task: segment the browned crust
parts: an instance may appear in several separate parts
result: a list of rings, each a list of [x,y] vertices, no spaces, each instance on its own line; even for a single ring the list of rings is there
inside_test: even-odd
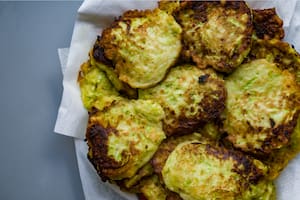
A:
[[[126,164],[127,163],[123,163],[117,162],[114,159],[107,156],[108,150],[107,143],[109,134],[118,134],[117,130],[111,127],[109,128],[105,128],[103,127],[99,124],[89,124],[86,134],[87,143],[89,147],[89,151],[88,158],[93,165],[99,175],[103,181],[109,180],[111,175],[113,175],[113,170],[116,169],[120,168]],[[126,156],[125,153],[124,151],[124,156]]]
[[[180,195],[174,192],[170,192],[172,191],[168,192],[168,194],[166,198],[166,200],[184,200],[179,196]]]
[[[109,133],[118,134],[116,129],[110,127],[105,128],[98,124],[93,124],[88,127],[86,134],[90,155],[88,158],[97,170],[99,175],[103,181],[109,180],[110,172],[111,169],[117,169],[125,165],[118,162],[107,156],[107,141]],[[200,103],[206,114],[197,116],[197,119],[189,119],[181,116],[178,120],[178,127],[173,130],[169,127],[164,126],[164,130],[172,134],[175,132],[181,134],[190,133],[191,130],[195,130],[208,121],[218,117],[225,107],[226,91],[225,89],[221,91],[216,91],[214,95],[222,97],[220,102],[215,99],[203,98],[207,100]],[[130,22],[130,18],[145,16],[149,11],[135,11],[127,11],[123,16],[116,20],[110,28],[104,30],[102,34],[103,36],[98,38],[93,50],[93,55],[96,60],[104,63],[113,66],[112,58],[114,57],[114,52],[115,46],[111,45],[108,41],[113,40],[109,33],[113,27],[118,26],[118,21],[125,21]],[[284,37],[284,32],[279,22],[282,21],[278,16],[274,16],[272,9],[266,9],[267,11],[254,10],[256,19],[254,14],[254,27],[258,37],[264,39],[276,38],[281,39]],[[221,149],[217,149],[207,144],[207,152],[221,159],[232,158],[245,167],[242,171],[237,165],[234,171],[241,175],[250,174],[249,179],[250,183],[255,183],[262,176],[262,172],[258,170],[250,159],[243,154],[235,151]],[[156,173],[160,173],[169,155],[179,143],[177,140],[170,140],[171,142],[162,143],[161,147],[156,153],[151,161]],[[287,138],[290,138],[291,130],[293,130],[296,122],[294,120],[286,126],[283,125],[273,130],[274,138],[269,138],[264,144],[263,148],[267,148],[278,142],[288,142]],[[205,3],[213,4],[211,2],[203,2],[202,6],[197,7],[197,11],[203,10],[194,16],[199,20],[205,22],[206,18]],[[176,193],[170,192],[166,200],[181,200],[180,196]],[[238,3],[233,3],[227,2],[223,5],[220,1],[221,6],[226,6],[230,9],[234,8],[239,10]],[[233,55],[236,56],[246,49],[251,42],[249,37],[246,43]],[[228,68],[230,72],[233,68],[224,62],[220,64],[220,68]],[[141,194],[139,194],[139,200],[148,200]],[[267,26],[263,26],[263,22],[268,19]],[[194,4],[193,2],[186,3],[182,5],[187,5]],[[193,55],[194,60],[197,60],[197,56]],[[214,2],[215,5],[220,3]],[[187,45],[183,48],[187,49]],[[276,13],[274,8],[275,15]]]
[[[271,180],[275,180],[280,174],[280,173],[287,165],[300,151],[300,143],[299,124],[300,126],[299,121],[298,121],[294,131],[291,136],[291,138],[290,143],[286,146],[282,148],[274,150],[270,155],[258,158],[261,159],[268,167],[269,165],[269,172],[267,178]],[[300,119],[299,117],[298,120]]]
[[[203,102],[202,100],[200,105],[206,115],[207,116],[200,116],[205,119],[207,119],[207,121],[218,118],[225,108],[225,102],[227,95],[226,88],[225,90],[224,82],[220,80],[215,79],[213,80],[208,80],[212,83],[216,85],[217,85],[218,90],[215,90],[205,96],[204,95],[204,100]],[[217,97],[219,98],[214,98]]]
[[[207,154],[215,157],[220,160],[232,160],[234,163],[234,168],[231,170],[243,178],[241,187],[246,188],[251,184],[255,184],[265,176],[265,171],[257,167],[254,162],[254,158],[249,156],[238,150],[226,148],[222,144],[213,142],[209,142],[209,143],[205,145],[205,150]],[[155,173],[157,173],[161,180],[163,180],[161,173],[164,166],[169,156],[176,147],[181,143],[189,140],[185,139],[185,140],[180,137],[172,137],[163,142],[154,156],[151,162],[154,168]],[[195,145],[194,149],[188,149],[196,152],[193,153],[198,154],[197,145],[204,145],[200,142],[194,142],[190,144]],[[177,199],[177,195],[175,192],[174,199]]]
[[[166,198],[166,200],[183,200],[179,195],[179,194],[173,192],[169,192]],[[152,199],[147,199],[142,193],[138,193],[137,196],[138,196],[138,200],[150,200]]]
[[[195,140],[199,140],[201,139],[199,135],[189,134],[191,135],[179,136],[172,136],[164,140],[160,145],[158,149],[154,155],[151,160],[151,163],[154,169],[154,171],[161,179],[162,181],[162,177],[161,172],[164,166],[167,159],[173,150],[181,143],[187,141]]]
[[[152,11],[150,10],[128,10],[130,11],[126,11],[121,18],[125,19],[130,18],[128,19],[133,18],[139,18],[144,17],[152,13]]]
[[[256,9],[253,10],[253,22],[254,28],[256,35],[258,38],[267,40],[276,38],[277,39],[283,39],[285,34],[284,32],[282,19],[277,15],[275,8],[272,8],[268,9],[264,9],[260,10]]]
[[[225,108],[225,102],[227,95],[223,80],[219,80],[208,76],[204,82],[202,82],[202,78],[199,76],[199,84],[213,84],[218,89],[204,94],[203,100],[199,103],[198,107],[201,108],[196,116],[186,117],[184,113],[187,110],[181,110],[181,114],[178,118],[173,110],[169,110],[168,108],[164,108],[165,112],[167,116],[166,117],[170,119],[176,119],[171,125],[166,123],[163,124],[163,129],[167,136],[176,135],[181,135],[193,133],[206,123],[215,119],[218,118]],[[187,105],[192,104],[192,99],[188,99],[189,101],[186,102]]]
[[[117,64],[115,60],[117,55],[116,55],[118,48],[118,46],[114,45],[111,41],[115,40],[115,35],[111,34],[112,30],[118,27],[120,27],[119,22],[123,22],[127,24],[127,29],[130,30],[130,26],[132,18],[137,18],[144,17],[148,15],[153,11],[149,10],[146,10],[142,11],[136,10],[129,10],[113,22],[111,26],[104,29],[100,38],[99,43],[100,48],[104,49],[104,54],[105,58],[112,61],[113,65]]]
[[[122,137],[122,133],[119,132],[116,127],[112,125],[114,122],[104,120],[106,119],[101,119],[101,115],[111,110],[113,106],[124,105],[123,102],[114,101],[111,106],[104,109],[100,111],[93,107],[89,114],[89,119],[87,128],[86,133],[86,138],[87,144],[89,148],[88,157],[89,161],[92,163],[98,174],[101,177],[102,181],[111,181],[116,182],[125,179],[130,178],[140,172],[141,176],[146,176],[151,175],[152,171],[148,174],[138,170],[143,170],[143,168],[136,168],[139,163],[136,163],[135,157],[140,156],[141,151],[136,148],[138,141],[132,141],[128,144],[128,148],[120,152],[120,159],[116,160],[114,156],[109,154],[109,138],[114,136],[118,137]],[[125,118],[133,115],[129,114],[122,113],[119,115],[117,124]],[[147,149],[147,145],[145,148]]]
[[[137,193],[138,200],[149,200],[141,193]]]
[[[238,174],[242,177],[247,180],[246,184],[255,184],[265,175],[263,171],[256,166],[253,162],[253,159],[239,151],[227,149],[220,145],[218,146],[214,146],[207,144],[206,146],[206,150],[207,154],[213,155],[215,157],[221,160],[226,160],[231,159],[235,161],[234,168],[232,171],[236,172]],[[249,185],[245,185],[246,188]]]
[[[292,120],[285,124],[281,124],[279,125],[275,128],[272,127],[270,130],[271,134],[272,133],[264,142],[261,148],[262,149],[258,149],[264,153],[271,153],[272,151],[273,150],[278,148],[278,146],[285,146],[289,144],[291,139],[291,134],[293,133],[295,126],[296,128],[297,120],[299,115],[299,111],[298,113],[294,115]]]
[[[289,145],[281,149],[275,150],[268,156],[261,158],[259,159],[263,160],[266,165],[269,166],[270,169],[268,175],[268,179],[273,180],[274,180],[279,176],[281,172],[295,156],[299,153],[299,149],[295,149],[290,143]]]
[[[115,21],[111,26],[103,30],[101,37],[100,36],[99,47],[101,49],[103,49],[103,51],[105,59],[110,60],[110,63],[111,61],[114,66],[115,64],[113,60],[116,56],[117,50],[118,47],[113,44],[112,43],[111,41],[115,40],[115,38],[111,32],[114,27],[118,26],[118,21]]]
[[[85,75],[90,71],[91,67],[90,60],[89,60],[85,62],[80,66],[80,69],[78,73],[77,80],[77,81],[80,85],[81,83],[84,79]]]
[[[180,9],[174,12],[174,16],[178,23],[182,25],[182,21],[179,17],[180,13],[186,12],[188,10],[193,10],[194,12],[193,17],[194,21],[204,23],[207,21],[207,17],[209,10],[213,7],[223,7],[227,10],[234,10],[238,14],[242,14],[247,13],[248,16],[252,16],[251,11],[247,5],[244,1],[183,1],[180,5]],[[222,55],[226,55],[227,60],[226,58],[217,63],[218,64],[212,67],[219,71],[228,73],[234,70],[237,66],[233,63],[229,63],[228,61],[237,59],[241,54],[248,50],[251,45],[252,39],[253,26],[252,17],[249,17],[247,24],[247,29],[242,33],[246,36],[240,47],[234,50],[234,54],[230,55],[226,52],[222,52]],[[193,44],[189,41],[184,39],[188,37],[183,31],[183,42],[182,57],[189,62],[191,58],[200,68],[208,67],[207,64],[203,63],[203,56],[199,56]],[[204,55],[214,55],[214,52],[202,45],[202,51]],[[191,25],[195,26],[196,24]]]
[[[129,170],[133,166],[129,164],[133,156],[139,152],[135,148],[133,143],[130,144],[130,149],[122,152],[121,155],[122,158],[121,161],[117,161],[112,157],[108,155],[108,139],[112,134],[118,135],[120,134],[117,129],[109,125],[105,126],[102,125],[100,120],[97,119],[97,115],[107,111],[110,108],[106,108],[100,112],[96,108],[92,108],[92,109],[89,113],[89,119],[87,128],[86,133],[86,140],[89,148],[88,157],[89,161],[92,163],[98,174],[101,177],[102,181],[112,181],[119,180],[121,175]],[[114,104],[117,102],[113,102]]]
[[[167,159],[171,153],[176,147],[176,146],[182,142],[181,140],[176,138],[177,137],[171,137],[162,142],[158,149],[154,155],[151,161],[151,163],[154,169],[154,172],[158,174],[160,177],[161,179],[161,172],[165,164]]]
[[[261,127],[252,127],[248,122],[248,132],[249,134],[254,133],[259,133],[263,131],[265,133],[269,133],[267,137],[264,141],[260,148],[256,148],[251,144],[247,144],[247,149],[241,149],[244,151],[248,151],[246,152],[250,154],[262,158],[264,158],[264,156],[268,156],[270,154],[275,150],[283,147],[289,144],[291,140],[291,136],[297,123],[298,115],[299,117],[299,112],[297,112],[290,121],[284,124],[281,124],[277,125],[271,118],[270,120],[271,128],[266,129]],[[229,135],[224,139],[234,143],[233,140],[233,136]]]
[[[101,47],[99,43],[100,43],[101,37],[102,36],[97,36],[96,42],[95,43],[93,47],[92,54],[93,58],[98,62],[100,62],[107,65],[111,67],[113,67],[112,62],[111,60],[107,59],[105,55],[104,56],[104,51],[103,47]]]

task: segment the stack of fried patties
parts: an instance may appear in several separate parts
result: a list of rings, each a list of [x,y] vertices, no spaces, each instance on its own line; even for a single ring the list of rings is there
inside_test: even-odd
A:
[[[282,41],[284,34],[282,21],[277,15],[274,9],[253,10],[243,1],[160,1],[157,9],[144,11],[132,10],[126,12],[120,17],[98,37],[89,55],[89,60],[82,65],[78,77],[83,103],[89,113],[89,119],[86,137],[89,148],[88,157],[102,179],[118,185],[122,190],[137,193],[139,198],[151,200],[180,199],[188,200],[231,199],[249,200],[254,199],[277,199],[273,182],[291,159],[300,151],[300,123],[298,119],[300,107],[300,94],[299,81],[300,55],[287,43]]]

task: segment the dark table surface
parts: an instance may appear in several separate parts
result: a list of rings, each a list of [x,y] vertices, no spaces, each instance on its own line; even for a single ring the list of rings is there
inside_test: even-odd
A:
[[[62,94],[62,76],[57,52],[57,48],[68,47],[70,43],[77,10],[82,2],[78,1],[63,1],[5,2],[0,2],[0,60],[1,64],[0,83],[0,131],[1,135],[0,146],[0,200],[18,200],[22,199],[35,200],[83,200],[84,198],[75,155],[73,139],[53,133],[56,117]]]

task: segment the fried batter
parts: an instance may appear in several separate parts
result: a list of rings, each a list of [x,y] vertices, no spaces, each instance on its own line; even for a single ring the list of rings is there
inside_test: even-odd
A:
[[[215,145],[203,144],[196,140],[182,143],[175,148],[169,156],[162,170],[162,175],[165,185],[172,191],[179,193],[182,199],[186,200],[201,199],[211,200],[216,199],[232,200],[233,199],[245,199],[246,195],[249,195],[248,191],[249,187],[255,187],[262,179],[267,171],[267,167],[257,160],[246,156],[240,152],[226,149],[224,147]],[[252,188],[252,196],[257,195]]]
[[[230,72],[239,66],[250,51],[251,43],[251,39],[253,28],[251,11],[248,7],[245,2],[241,1],[188,1],[186,2],[182,2],[179,10],[174,13],[176,19],[182,27],[183,31],[183,54],[187,59],[191,58],[200,68],[204,68],[211,66],[218,71],[225,72]]]
[[[268,9],[264,9],[260,10],[256,9],[252,10],[253,16],[253,21],[254,29],[256,36],[260,39],[268,40],[269,39],[278,39],[280,40],[284,38],[284,34],[283,23],[282,19],[277,15],[275,8],[272,8]]]
[[[171,69],[164,81],[154,87],[138,91],[140,99],[151,99],[159,103],[164,109],[166,116],[164,120],[164,130],[168,136],[175,134],[187,134],[192,133],[205,123],[218,117],[223,110],[226,96],[226,93],[223,79],[219,77],[212,69],[205,69],[207,70],[200,69],[192,65],[181,65]]]
[[[156,84],[162,80],[170,67],[176,62],[181,50],[181,28],[172,16],[159,9],[156,9],[152,11],[128,11],[111,26],[103,31],[99,44],[104,50],[104,54],[107,59],[111,60],[114,66],[120,80],[128,84],[134,88],[146,88]]]
[[[263,59],[259,59],[242,65],[233,73],[226,78],[225,83],[228,93],[224,115],[224,130],[228,135],[227,139],[232,142],[234,146],[243,150],[256,154],[266,154],[270,153],[274,150],[286,146],[290,141],[291,135],[296,125],[296,121],[299,113],[299,85],[297,85],[295,78],[291,73],[286,70],[280,70],[275,64]]]
[[[92,162],[102,180],[120,180],[125,178],[129,178],[135,175],[138,170],[149,161],[157,149],[162,140],[166,137],[162,129],[162,120],[164,117],[164,112],[160,105],[149,100],[135,100],[127,101],[120,101],[107,108],[103,111],[90,113],[89,122],[86,134],[89,150],[88,156],[90,161]]]
[[[274,8],[261,10],[250,9],[244,1],[218,0],[220,1],[160,0],[156,9],[141,11],[135,10],[127,11],[99,35],[89,55],[89,60],[82,64],[78,77],[82,101],[89,114],[89,118],[86,136],[88,147],[88,158],[103,181],[108,181],[118,185],[121,190],[137,194],[139,200],[254,200],[276,200],[276,189],[273,182],[288,163],[292,159],[300,152],[300,54],[291,46],[282,40],[284,36],[283,22],[277,14]]]

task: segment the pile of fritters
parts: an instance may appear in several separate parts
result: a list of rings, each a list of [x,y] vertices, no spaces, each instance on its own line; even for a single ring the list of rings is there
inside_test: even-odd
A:
[[[122,190],[134,193],[142,200],[213,200],[217,199],[232,200],[273,200],[277,198],[273,182],[288,163],[300,150],[300,56],[291,45],[283,41],[284,33],[282,20],[277,16],[275,9],[253,10],[243,1],[160,1],[156,9],[143,11],[133,10],[126,12],[98,36],[92,49],[89,54],[90,59],[81,66],[78,78],[83,103],[90,114],[85,138],[89,147],[88,158],[103,181],[119,185]]]

